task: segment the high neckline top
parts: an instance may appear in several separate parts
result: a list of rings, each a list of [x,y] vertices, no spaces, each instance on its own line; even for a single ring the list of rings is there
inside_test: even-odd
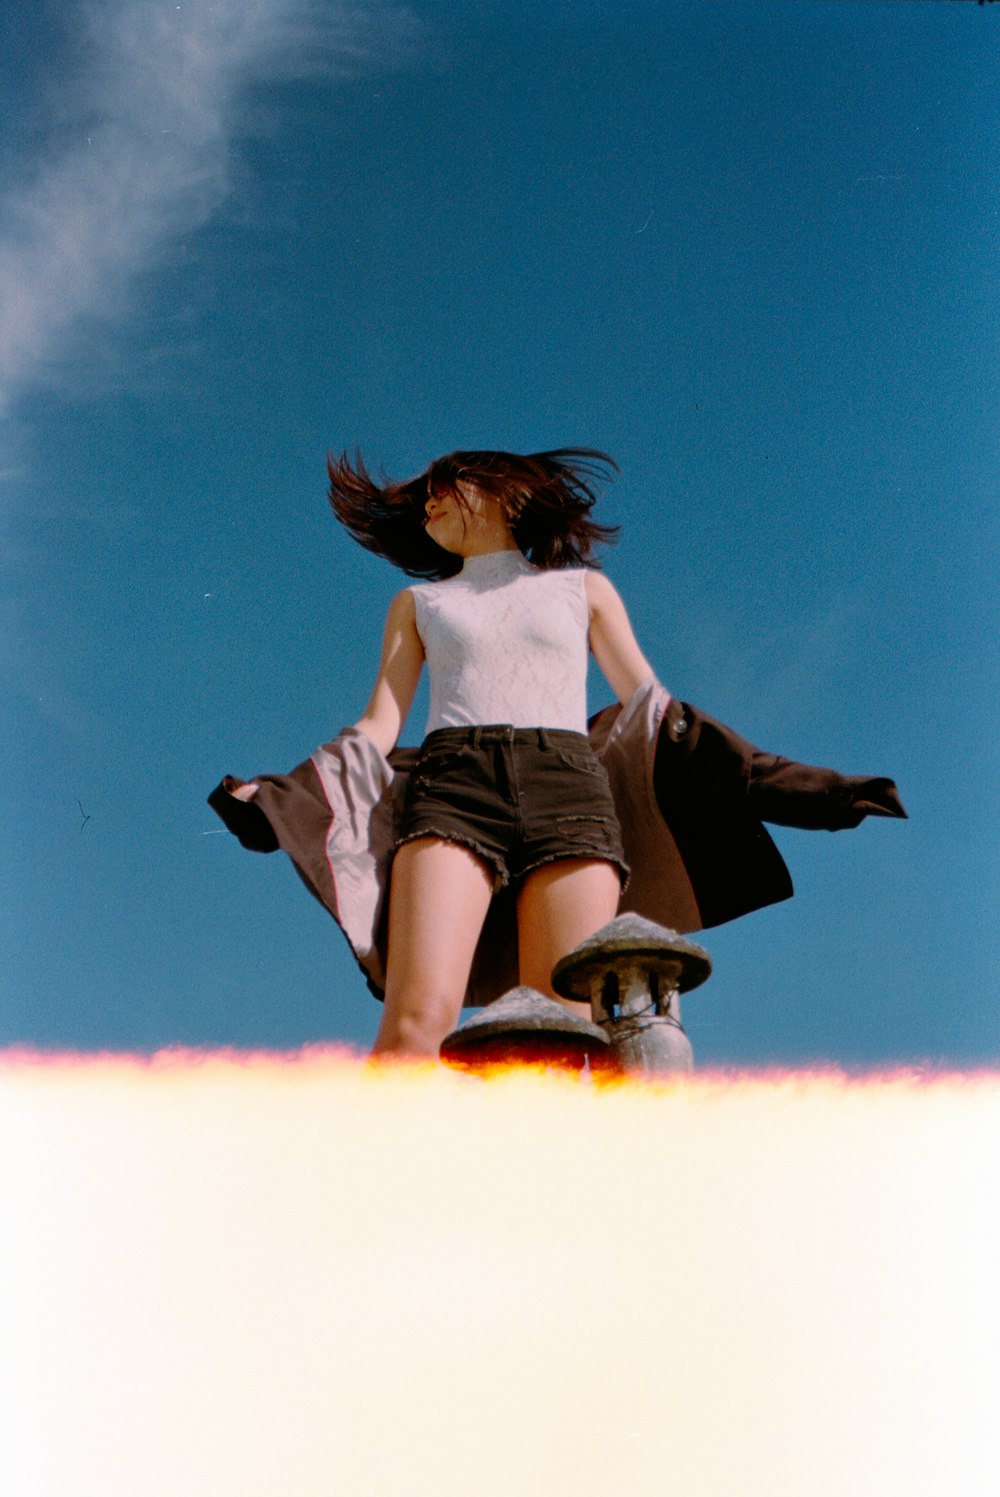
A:
[[[464,558],[462,569],[456,576],[472,584],[491,583],[539,571],[518,549],[511,550],[507,549]]]
[[[549,727],[585,733],[589,616],[583,568],[541,569],[529,562],[519,550],[503,550],[465,558],[461,572],[443,581],[412,586],[417,630],[424,647],[430,686],[430,707],[425,733],[444,727],[508,724],[517,727]]]

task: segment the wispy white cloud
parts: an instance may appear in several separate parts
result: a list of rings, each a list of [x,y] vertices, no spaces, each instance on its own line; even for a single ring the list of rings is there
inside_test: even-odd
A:
[[[77,63],[73,75],[59,78],[59,126],[33,162],[21,163],[20,182],[4,195],[0,247],[0,411],[27,388],[50,382],[82,326],[120,314],[135,280],[167,246],[207,223],[226,201],[231,189],[231,144],[247,128],[246,91],[254,83],[320,76],[341,77],[375,64],[394,63],[413,39],[417,25],[408,9],[376,0],[184,0],[89,0],[74,18]]]

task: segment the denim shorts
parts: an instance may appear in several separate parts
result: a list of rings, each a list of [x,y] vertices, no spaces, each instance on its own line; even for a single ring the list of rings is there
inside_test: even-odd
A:
[[[606,773],[585,735],[565,730],[489,726],[438,729],[426,737],[410,781],[396,847],[419,838],[434,837],[468,846],[494,870],[496,890],[549,862],[562,859],[597,859],[615,864],[624,888],[628,875],[617,816]]]

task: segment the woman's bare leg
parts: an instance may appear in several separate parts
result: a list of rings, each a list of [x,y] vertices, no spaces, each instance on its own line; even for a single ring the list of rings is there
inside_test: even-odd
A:
[[[403,844],[393,860],[390,889],[387,979],[383,1018],[372,1052],[375,1056],[436,1057],[443,1038],[456,1026],[466,990],[472,961],[492,895],[493,872],[472,850],[461,845],[429,837]]]
[[[520,982],[556,998],[551,982],[551,972],[556,963],[589,935],[613,918],[617,914],[621,885],[617,868],[604,860],[562,859],[544,865],[526,877],[517,899]],[[589,1018],[589,1005],[559,999],[569,1009]]]

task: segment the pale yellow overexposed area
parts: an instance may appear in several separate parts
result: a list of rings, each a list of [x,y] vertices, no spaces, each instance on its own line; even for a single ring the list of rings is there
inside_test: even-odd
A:
[[[1000,1077],[703,1076],[674,1086],[604,1089],[560,1078],[513,1074],[484,1083],[431,1068],[374,1073],[350,1057],[316,1050],[299,1056],[177,1055],[154,1059],[8,1056],[0,1062],[0,1186],[3,1198],[0,1487],[12,1497],[579,1497],[927,1497],[995,1495],[1000,1330],[996,1162],[1000,1149]]]

